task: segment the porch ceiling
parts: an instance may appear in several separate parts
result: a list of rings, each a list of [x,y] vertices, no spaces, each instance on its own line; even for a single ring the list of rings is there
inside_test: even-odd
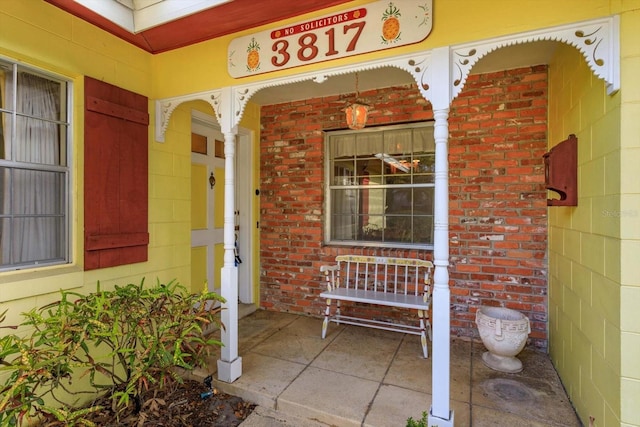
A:
[[[49,3],[109,32],[142,49],[154,54],[178,48],[333,6],[350,2],[345,0],[200,0],[44,0]],[[355,80],[353,75],[333,76],[322,83],[306,82],[290,84],[284,91],[282,87],[263,88],[251,98],[259,106],[354,92]],[[539,41],[499,49],[483,58],[472,68],[471,73],[482,73],[548,63],[557,43],[550,41]],[[413,83],[410,74],[396,68],[388,67],[359,73],[359,89],[363,91]]]

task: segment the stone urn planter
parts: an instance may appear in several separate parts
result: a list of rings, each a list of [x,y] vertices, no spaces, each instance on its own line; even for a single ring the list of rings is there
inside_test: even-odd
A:
[[[483,343],[488,351],[482,355],[482,360],[489,368],[499,371],[510,373],[517,373],[523,370],[522,362],[514,356],[521,352],[531,331],[529,320],[526,316],[516,310],[500,307],[481,307],[476,313],[476,324]]]

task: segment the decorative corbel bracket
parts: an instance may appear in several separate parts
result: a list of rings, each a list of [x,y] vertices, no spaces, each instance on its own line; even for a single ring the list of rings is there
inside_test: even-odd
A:
[[[472,43],[452,46],[452,94],[454,98],[460,93],[473,66],[484,56],[502,47],[537,41],[556,41],[565,43],[575,47],[581,52],[594,74],[606,82],[608,95],[614,94],[620,87],[619,16],[613,16],[606,18],[598,19],[577,23],[495,38]]]
[[[216,117],[220,122],[221,112],[221,105],[222,89],[209,91],[167,98],[156,100],[155,105],[155,112],[156,116],[155,125],[155,139],[159,142],[164,142],[166,132],[171,115],[177,106],[184,102],[196,100],[201,100],[210,104],[216,113]]]

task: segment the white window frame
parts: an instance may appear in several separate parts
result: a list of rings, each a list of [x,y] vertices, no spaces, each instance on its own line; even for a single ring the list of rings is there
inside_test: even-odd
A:
[[[426,249],[432,249],[434,236],[433,229],[433,211],[435,203],[433,191],[431,202],[431,216],[432,222],[429,242],[413,242],[361,240],[357,239],[337,239],[332,237],[334,207],[332,203],[332,190],[337,190],[349,188],[356,190],[365,189],[405,189],[428,188],[435,189],[435,169],[428,174],[433,178],[430,183],[389,184],[366,186],[356,184],[344,185],[339,185],[332,181],[332,169],[333,165],[332,150],[332,138],[337,137],[362,134],[369,132],[386,132],[401,129],[414,129],[428,127],[433,135],[434,121],[420,122],[373,127],[369,127],[359,130],[351,130],[329,131],[325,132],[324,156],[324,196],[324,219],[324,244],[329,245],[358,246],[393,248]],[[434,158],[431,167],[435,168],[435,142],[432,149],[426,152]],[[382,217],[392,217],[385,212]],[[355,216],[362,215],[359,211]]]
[[[64,192],[61,196],[62,210],[62,231],[60,235],[60,241],[55,244],[60,247],[60,256],[53,259],[24,262],[16,262],[13,258],[7,263],[0,263],[0,272],[32,269],[46,266],[71,264],[71,240],[72,236],[71,215],[72,210],[71,201],[72,178],[71,174],[72,168],[72,105],[73,85],[70,79],[36,67],[30,66],[8,57],[0,56],[0,63],[5,69],[5,73],[12,73],[13,86],[9,89],[6,84],[2,86],[6,93],[0,94],[3,98],[0,109],[0,116],[10,116],[11,127],[3,129],[4,134],[11,132],[10,138],[5,138],[5,144],[16,144],[16,125],[18,117],[34,118],[39,120],[43,119],[16,111],[15,90],[17,86],[17,74],[21,71],[54,81],[59,82],[65,88],[60,98],[61,106],[61,120],[43,120],[64,128],[64,136],[60,143],[60,151],[61,165],[43,164],[17,161],[13,154],[15,150],[11,147],[5,147],[5,155],[6,159],[0,158],[0,168],[12,170],[28,170],[59,173],[63,176],[60,190]],[[0,212],[0,220],[12,219],[16,216],[14,212],[5,212],[3,208]],[[33,218],[41,218],[49,215],[34,214],[27,216]],[[11,98],[7,100],[7,93],[14,94]],[[16,237],[10,236],[11,243]],[[0,188],[0,192],[4,192],[5,188]],[[8,189],[13,193],[14,188]]]

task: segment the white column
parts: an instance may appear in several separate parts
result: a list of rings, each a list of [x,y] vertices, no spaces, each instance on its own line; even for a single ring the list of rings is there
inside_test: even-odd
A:
[[[434,237],[434,282],[433,299],[432,392],[432,404],[429,414],[428,427],[454,427],[454,414],[450,407],[450,298],[448,266],[449,262],[449,221],[448,152],[448,118],[451,99],[451,73],[450,50],[447,46],[433,50],[431,54],[431,63],[428,70],[429,94],[435,121],[434,130],[435,152]]]
[[[221,295],[226,301],[223,305],[221,316],[223,327],[221,331],[221,340],[223,344],[221,351],[221,358],[217,362],[219,380],[230,383],[234,381],[242,375],[242,358],[238,356],[238,270],[235,264],[234,248],[235,244],[235,167],[236,133],[232,132],[224,132],[225,142],[224,146],[225,160],[224,217],[224,263],[221,273]]]
[[[450,410],[449,404],[450,392],[450,298],[448,266],[449,262],[449,234],[448,217],[449,213],[448,168],[448,108],[434,110],[435,124],[434,128],[435,148],[435,177],[434,230],[434,263],[435,267],[434,276],[433,305],[432,397],[432,405],[429,416],[428,425],[444,427],[449,425],[453,426],[453,414]]]

